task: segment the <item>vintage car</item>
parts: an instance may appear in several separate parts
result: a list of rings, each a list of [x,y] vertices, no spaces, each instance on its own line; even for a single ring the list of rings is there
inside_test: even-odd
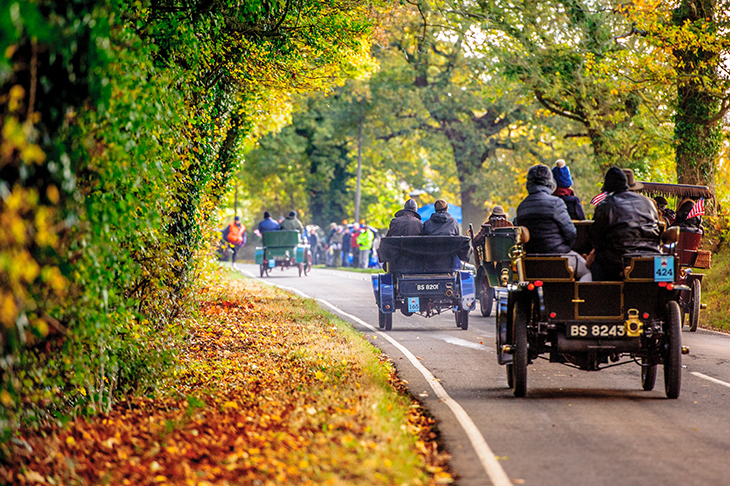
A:
[[[269,276],[271,269],[278,267],[284,269],[290,267],[294,267],[298,268],[299,276],[307,275],[311,267],[310,245],[302,240],[299,232],[295,230],[278,230],[276,231],[268,231],[262,233],[262,246],[255,248],[255,263],[259,265],[260,269],[260,276]]]
[[[623,281],[583,282],[574,279],[575,264],[570,256],[553,254],[525,255],[519,245],[512,253],[512,280],[506,284],[507,292],[499,294],[496,339],[498,362],[507,367],[508,383],[517,397],[526,395],[528,364],[546,354],[550,362],[563,364],[586,371],[593,371],[634,362],[641,367],[641,383],[644,390],[653,390],[655,383],[658,364],[663,365],[666,397],[673,398],[679,397],[681,384],[681,354],[689,351],[681,346],[681,324],[678,300],[680,292],[689,288],[685,285],[676,283],[679,267],[678,258],[673,254],[635,253],[626,256]],[[663,242],[669,249],[678,238],[679,228],[671,228],[662,235]]]
[[[476,268],[476,293],[482,316],[487,317],[491,315],[495,298],[495,289],[504,289],[508,282],[512,280],[512,253],[521,240],[522,235],[526,235],[524,227],[516,227],[488,228],[483,240],[476,240],[474,230],[471,224],[467,233],[470,237]]]
[[[460,261],[468,260],[469,250],[469,238],[458,236],[397,236],[381,238],[378,253],[379,260],[384,264],[385,273],[372,274],[372,281],[375,298],[379,314],[379,327],[391,331],[393,311],[399,310],[406,316],[418,314],[428,317],[439,314],[445,310],[452,310],[455,315],[456,326],[464,330],[468,328],[468,313],[475,308],[475,295],[473,272],[460,270]]]
[[[676,244],[675,253],[679,261],[680,270],[677,277],[677,283],[689,287],[689,290],[683,290],[678,301],[682,318],[682,324],[688,324],[690,332],[695,332],[698,327],[700,316],[700,310],[706,306],[701,303],[701,284],[704,274],[693,269],[709,269],[711,265],[711,251],[699,249],[703,232],[699,229],[680,227],[680,235]],[[660,195],[673,202],[672,206],[677,207],[682,200],[690,199],[696,201],[700,199],[713,199],[713,194],[707,186],[660,183],[642,181],[643,188],[637,191],[648,196],[655,196]]]

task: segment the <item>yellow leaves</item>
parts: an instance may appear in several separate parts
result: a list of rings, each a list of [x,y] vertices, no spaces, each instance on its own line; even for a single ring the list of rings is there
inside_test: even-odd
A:
[[[239,408],[237,403],[233,401],[229,401],[223,404],[223,408],[226,409]]]
[[[68,436],[66,439],[66,444],[70,447],[72,447],[76,445],[76,442],[73,436]]]
[[[317,371],[315,374],[315,376],[318,380],[322,380],[326,377],[325,376],[321,371]]]
[[[0,403],[4,406],[9,408],[9,407],[13,406],[14,402],[11,395],[10,394],[7,390],[3,389],[0,393]]]

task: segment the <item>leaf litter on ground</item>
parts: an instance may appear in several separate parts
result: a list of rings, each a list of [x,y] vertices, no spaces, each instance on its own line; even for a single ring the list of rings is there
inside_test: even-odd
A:
[[[193,321],[178,363],[154,395],[130,397],[126,402],[118,403],[108,415],[79,418],[60,428],[26,431],[12,442],[13,453],[9,464],[0,464],[0,481],[8,484],[213,485],[245,484],[260,485],[319,485],[434,485],[454,482],[448,466],[449,455],[440,449],[434,421],[408,393],[406,385],[399,381],[390,362],[359,333],[309,300],[305,300],[248,279],[234,279],[206,291],[202,299],[201,318]]]

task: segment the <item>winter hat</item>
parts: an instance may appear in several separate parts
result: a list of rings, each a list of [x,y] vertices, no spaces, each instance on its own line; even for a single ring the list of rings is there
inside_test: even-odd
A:
[[[296,211],[291,211],[288,216],[290,218],[295,218],[297,215]]]
[[[412,199],[410,199],[405,202],[404,207],[405,210],[417,211],[418,207],[416,201]]]
[[[449,206],[447,202],[446,201],[442,199],[438,199],[434,204],[434,210],[438,212],[447,211]]]
[[[240,219],[240,215],[239,217],[238,215],[234,217],[234,221],[240,221],[241,217]]]
[[[626,175],[620,168],[613,166],[606,173],[602,190],[604,192],[610,193],[615,192],[623,192],[629,189]]]
[[[265,220],[266,218],[270,218],[271,216],[270,212],[266,211],[265,210],[264,215]]]
[[[528,191],[530,185],[537,186],[544,186],[549,188],[551,192],[555,190],[556,184],[551,171],[548,166],[541,164],[537,164],[529,168],[527,175],[527,181]]]
[[[563,159],[558,159],[555,165],[552,169],[552,174],[556,183],[558,187],[569,188],[572,184],[572,179],[570,171]]]
[[[506,216],[506,214],[503,208],[503,207],[498,205],[493,208],[490,218],[492,216]]]

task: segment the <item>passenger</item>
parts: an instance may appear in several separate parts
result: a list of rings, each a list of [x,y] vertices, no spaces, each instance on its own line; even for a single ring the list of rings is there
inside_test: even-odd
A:
[[[417,211],[418,207],[415,200],[410,199],[405,202],[403,209],[396,212],[391,222],[386,236],[416,236],[423,234],[423,224],[421,216]]]
[[[292,210],[284,220],[279,227],[283,230],[294,230],[299,231],[300,235],[304,233],[304,227],[301,221],[297,217],[297,211]]]
[[[275,231],[280,229],[280,224],[273,219],[268,211],[264,211],[264,218],[258,225],[258,229],[261,234],[267,231]]]
[[[525,251],[529,254],[561,254],[571,256],[575,277],[585,281],[590,279],[590,272],[586,266],[585,259],[570,248],[577,236],[577,230],[572,222],[565,203],[561,198],[552,195],[556,186],[551,170],[547,165],[538,164],[533,166],[528,170],[526,184],[528,195],[518,206],[515,224],[526,227],[530,233],[530,239],[525,245]]]
[[[662,196],[656,196],[653,198],[656,202],[659,215],[661,220],[662,218],[666,223],[667,227],[673,226],[676,216],[675,212],[671,208],[667,207],[669,202]]]
[[[431,215],[430,219],[424,222],[424,235],[441,236],[459,236],[460,234],[458,224],[455,218],[448,213],[448,203],[442,199],[438,199],[434,204],[434,208],[435,212]]]
[[[507,220],[507,216],[502,206],[495,206],[487,220],[484,221],[481,225],[480,231],[474,236],[474,245],[479,246],[483,243],[486,236],[490,231],[490,227],[492,229],[504,227],[513,227],[512,223]]]
[[[606,174],[602,191],[609,194],[596,208],[590,233],[594,248],[588,260],[594,281],[616,281],[622,279],[624,265],[623,258],[627,253],[638,252],[660,253],[660,235],[657,210],[653,201],[646,196],[630,191],[642,188],[642,183],[634,180],[633,171],[625,171],[613,166]]]
[[[701,217],[700,215],[690,218],[686,218],[696,203],[692,199],[686,198],[680,202],[676,214],[675,224],[684,230],[686,230],[697,233],[703,233],[701,225]]]
[[[552,169],[552,173],[556,183],[557,187],[552,194],[561,198],[566,204],[568,211],[572,220],[586,220],[580,199],[576,196],[571,188],[573,182],[570,171],[563,159],[558,159],[556,164]]]

